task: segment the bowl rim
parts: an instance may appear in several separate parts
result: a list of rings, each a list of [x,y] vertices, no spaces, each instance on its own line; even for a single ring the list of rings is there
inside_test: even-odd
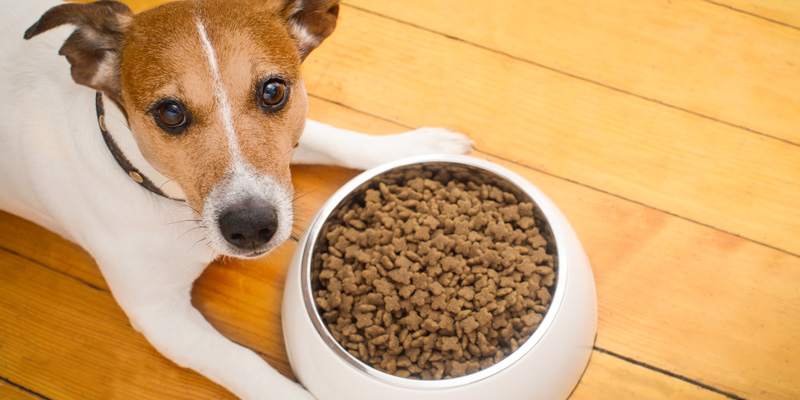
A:
[[[318,335],[332,352],[348,366],[369,377],[394,386],[412,389],[426,389],[430,390],[462,387],[491,377],[507,369],[518,362],[537,347],[553,325],[559,310],[564,300],[566,285],[569,274],[570,256],[564,245],[568,242],[567,229],[559,218],[560,212],[546,195],[528,181],[512,171],[493,162],[470,156],[434,154],[408,157],[384,164],[363,172],[345,184],[328,199],[309,225],[304,241],[300,243],[302,250],[300,261],[300,279],[302,303]],[[527,195],[542,214],[547,222],[553,237],[558,266],[554,293],[549,307],[539,325],[527,340],[520,345],[517,350],[508,355],[502,360],[485,369],[460,377],[436,380],[427,380],[404,378],[378,370],[353,356],[332,336],[317,310],[313,297],[313,292],[310,274],[313,251],[324,223],[334,210],[355,190],[377,176],[395,169],[411,166],[415,164],[454,164],[480,169],[508,182]]]

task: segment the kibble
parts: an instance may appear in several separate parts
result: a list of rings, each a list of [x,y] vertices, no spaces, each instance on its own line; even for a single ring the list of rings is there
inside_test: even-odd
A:
[[[323,226],[313,262],[314,297],[319,313],[334,338],[353,356],[379,370],[405,378],[432,380],[453,378],[477,372],[499,362],[524,343],[537,328],[550,304],[557,274],[556,263],[545,222],[537,216],[535,206],[490,182],[479,182],[468,171],[450,172],[419,168],[384,175],[374,179],[371,185],[340,206]]]

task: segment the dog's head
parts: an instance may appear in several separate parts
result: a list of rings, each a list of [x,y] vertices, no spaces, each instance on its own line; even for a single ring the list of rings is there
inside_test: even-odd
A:
[[[63,24],[75,25],[75,30],[58,53],[67,57],[74,82],[102,91],[122,108],[142,154],[160,173],[178,183],[186,195],[188,204],[197,212],[209,239],[219,252],[233,256],[254,257],[267,252],[289,237],[292,223],[291,203],[293,195],[289,166],[291,155],[304,127],[308,101],[298,67],[304,58],[334,30],[338,12],[338,0],[202,0],[173,2],[136,15],[122,3],[106,1],[85,4],[69,3],[50,8],[25,34],[26,39]]]

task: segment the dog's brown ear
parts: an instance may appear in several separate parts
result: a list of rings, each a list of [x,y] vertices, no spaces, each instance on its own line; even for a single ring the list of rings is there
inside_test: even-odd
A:
[[[339,7],[339,0],[290,0],[287,5],[285,11],[289,25],[289,31],[296,43],[302,60],[306,58],[311,51],[320,45],[322,41],[326,38],[334,31],[338,17]]]
[[[39,34],[65,24],[74,25],[76,29],[68,38],[60,49],[59,54],[65,56],[71,65],[71,73],[75,82],[104,92],[121,104],[119,77],[119,52],[124,33],[134,14],[127,5],[114,1],[98,1],[93,3],[68,3],[53,7],[25,32],[24,39],[30,39]]]

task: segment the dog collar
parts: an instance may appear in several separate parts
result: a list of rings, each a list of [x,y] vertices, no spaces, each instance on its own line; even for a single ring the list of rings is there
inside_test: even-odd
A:
[[[175,182],[161,174],[145,160],[138,147],[132,134],[124,135],[116,135],[111,132],[110,125],[122,124],[127,131],[124,115],[113,103],[109,111],[114,114],[111,119],[106,117],[102,93],[98,91],[96,95],[96,107],[98,124],[107,147],[119,165],[131,179],[146,189],[158,195],[169,199],[181,201],[186,199],[184,192]]]

